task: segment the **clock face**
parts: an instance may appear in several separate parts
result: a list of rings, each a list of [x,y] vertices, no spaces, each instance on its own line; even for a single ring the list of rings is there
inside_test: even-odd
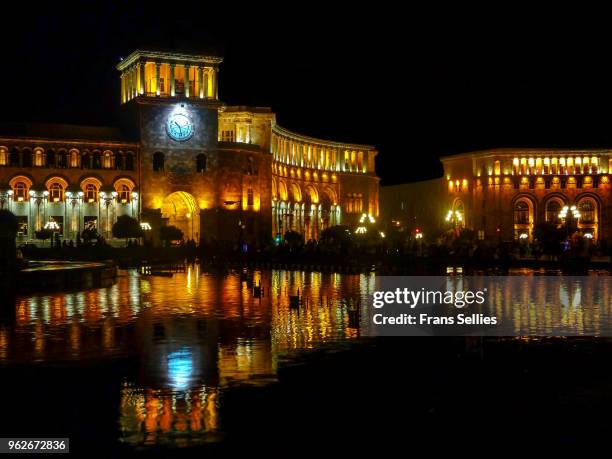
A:
[[[192,122],[185,114],[181,113],[175,113],[168,117],[166,124],[166,128],[168,136],[174,140],[180,142],[185,141],[192,137],[194,132],[194,128]]]

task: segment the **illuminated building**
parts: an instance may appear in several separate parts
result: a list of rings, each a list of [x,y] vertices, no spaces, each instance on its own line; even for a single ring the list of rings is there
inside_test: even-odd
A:
[[[479,239],[510,240],[533,240],[535,226],[546,221],[560,227],[566,224],[564,207],[575,208],[577,235],[596,241],[610,240],[612,233],[610,174],[612,170],[612,151],[603,149],[495,149],[440,158],[445,172],[441,179],[404,185],[382,190],[385,220],[405,221],[400,208],[424,207],[414,214],[434,231],[453,226],[474,230]],[[429,189],[426,200],[418,190]]]
[[[227,107],[218,98],[218,73],[222,58],[214,56],[146,51],[135,51],[118,64],[121,84],[121,121],[117,128],[52,125],[7,126],[0,134],[0,205],[18,215],[21,239],[33,239],[35,232],[53,220],[62,239],[73,239],[85,228],[95,227],[107,239],[112,239],[112,226],[119,215],[128,214],[151,226],[153,240],[163,224],[180,227],[186,239],[209,241],[237,241],[265,243],[273,236],[291,230],[303,233],[306,239],[317,238],[324,228],[331,225],[351,223],[364,212],[378,216],[378,181],[374,167],[375,149],[371,146],[329,142],[296,134],[277,126],[274,113],[268,107]]]

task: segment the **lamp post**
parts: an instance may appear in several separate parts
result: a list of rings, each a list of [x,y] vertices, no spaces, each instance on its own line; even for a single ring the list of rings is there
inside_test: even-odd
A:
[[[574,227],[577,223],[581,216],[581,215],[576,206],[574,204],[570,207],[566,205],[562,209],[559,214],[559,218],[562,220],[564,225],[566,229],[566,235],[569,240],[570,233],[570,227]]]
[[[458,210],[452,211],[454,210],[449,210],[445,218],[445,221],[451,224],[456,237],[460,236],[459,235],[459,230],[461,226],[463,221],[463,217],[462,213]]]

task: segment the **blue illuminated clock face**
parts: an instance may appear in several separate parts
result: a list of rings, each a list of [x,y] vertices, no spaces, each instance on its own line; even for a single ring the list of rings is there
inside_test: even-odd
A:
[[[174,113],[168,117],[166,125],[167,135],[175,141],[183,142],[191,138],[194,132],[194,127],[189,117],[182,113]]]

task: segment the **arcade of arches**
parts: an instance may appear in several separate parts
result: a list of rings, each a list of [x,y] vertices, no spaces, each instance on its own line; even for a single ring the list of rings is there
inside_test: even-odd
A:
[[[305,240],[318,239],[322,231],[328,227],[341,224],[342,218],[342,212],[337,197],[336,191],[330,187],[316,187],[308,184],[303,190],[299,183],[273,179],[272,189],[273,195],[272,213],[274,234],[283,234],[288,231],[293,231],[303,234]]]

